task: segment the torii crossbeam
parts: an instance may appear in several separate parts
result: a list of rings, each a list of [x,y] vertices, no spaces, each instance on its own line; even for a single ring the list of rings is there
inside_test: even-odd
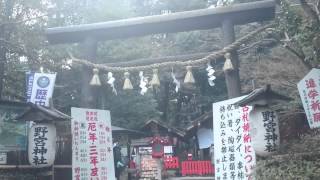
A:
[[[264,21],[273,19],[275,15],[275,4],[274,0],[267,0],[255,2],[236,4],[224,7],[213,8],[197,10],[161,15],[134,18],[112,21],[63,27],[48,28],[46,31],[47,38],[51,44],[83,42],[87,45],[86,57],[94,60],[96,52],[96,45],[98,41],[102,41],[114,39],[125,38],[161,33],[172,33],[186,31],[209,29],[219,27],[223,28],[222,29],[224,45],[230,44],[235,41],[234,25],[239,25],[254,22]],[[234,67],[233,71],[225,73],[229,99],[241,95],[240,88],[238,56],[236,52],[232,52],[232,60]],[[83,74],[82,98],[87,98],[93,96],[88,87],[89,77],[89,73]],[[86,100],[82,101],[82,105],[87,106],[90,100]]]

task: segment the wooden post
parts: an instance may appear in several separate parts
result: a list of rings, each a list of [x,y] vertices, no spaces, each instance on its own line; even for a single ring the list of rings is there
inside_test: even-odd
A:
[[[82,107],[91,108],[95,108],[97,107],[97,103],[95,102],[96,96],[95,98],[93,91],[95,90],[89,85],[92,75],[92,69],[91,69],[87,67],[82,67],[81,76],[81,98],[80,103]],[[89,37],[85,39],[85,41],[83,43],[83,52],[84,52],[83,56],[87,59],[91,60],[93,62],[95,61],[96,57],[97,44],[97,40],[93,38]]]
[[[132,159],[131,156],[131,145],[130,147],[131,141],[131,137],[130,139],[128,134],[127,137],[127,143],[126,141],[127,149],[128,162],[129,166]],[[128,172],[128,180],[132,180],[132,176],[131,172]]]
[[[54,163],[51,168],[52,172],[52,178],[50,179],[55,180],[55,175],[54,177],[55,172]]]
[[[239,73],[239,64],[238,55],[236,51],[232,51],[234,52],[231,52],[231,58],[234,69],[234,70],[226,72],[225,71],[225,76],[228,94],[229,99],[234,98],[240,96],[241,94],[240,80]],[[227,19],[222,22],[223,43],[224,46],[226,46],[233,43],[235,40],[234,25],[232,21],[228,19]]]

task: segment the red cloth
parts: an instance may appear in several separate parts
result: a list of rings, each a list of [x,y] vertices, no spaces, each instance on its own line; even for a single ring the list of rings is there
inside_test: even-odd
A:
[[[132,160],[130,160],[129,164],[129,168],[135,169],[136,167],[136,163]]]

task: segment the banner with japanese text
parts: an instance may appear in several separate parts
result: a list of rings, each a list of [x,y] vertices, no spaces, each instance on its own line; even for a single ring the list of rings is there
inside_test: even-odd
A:
[[[26,73],[26,82],[27,88],[26,86],[27,92],[26,91],[27,96],[27,102],[32,102],[32,103],[44,106],[49,106],[49,99],[52,98],[54,87],[56,76],[56,74],[42,73],[33,73],[30,72]]]
[[[253,148],[251,144],[250,127],[249,122],[249,113],[252,108],[248,106],[242,107],[238,107],[232,104],[238,101],[245,97],[245,96],[236,98],[219,102],[213,104],[213,121],[214,147],[215,169],[215,180],[249,180],[254,179],[253,175],[253,171],[255,164],[255,153]]]
[[[26,72],[26,92],[27,102],[31,102],[31,98],[33,85],[34,77],[34,73],[32,72]]]
[[[111,123],[110,112],[105,110],[90,109],[76,108],[71,108],[72,124],[71,126],[72,130],[72,174],[73,180],[85,180],[89,179],[98,180],[115,180],[114,159],[113,155],[112,136]]]
[[[308,121],[310,128],[316,128],[320,127],[320,94],[319,96],[320,88],[320,69],[316,69],[314,68],[297,84],[299,92],[302,102]]]

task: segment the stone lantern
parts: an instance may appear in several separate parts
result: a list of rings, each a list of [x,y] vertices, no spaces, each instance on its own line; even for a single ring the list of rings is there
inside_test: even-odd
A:
[[[270,84],[262,88],[257,89],[252,92],[246,97],[239,101],[235,103],[235,105],[244,106],[248,105],[253,107],[249,115],[250,123],[250,133],[252,140],[252,144],[256,154],[260,156],[267,156],[275,153],[279,149],[280,143],[280,137],[278,115],[276,110],[272,108],[272,104],[273,105],[282,101],[287,101],[291,100],[291,98],[281,95],[271,90]]]

